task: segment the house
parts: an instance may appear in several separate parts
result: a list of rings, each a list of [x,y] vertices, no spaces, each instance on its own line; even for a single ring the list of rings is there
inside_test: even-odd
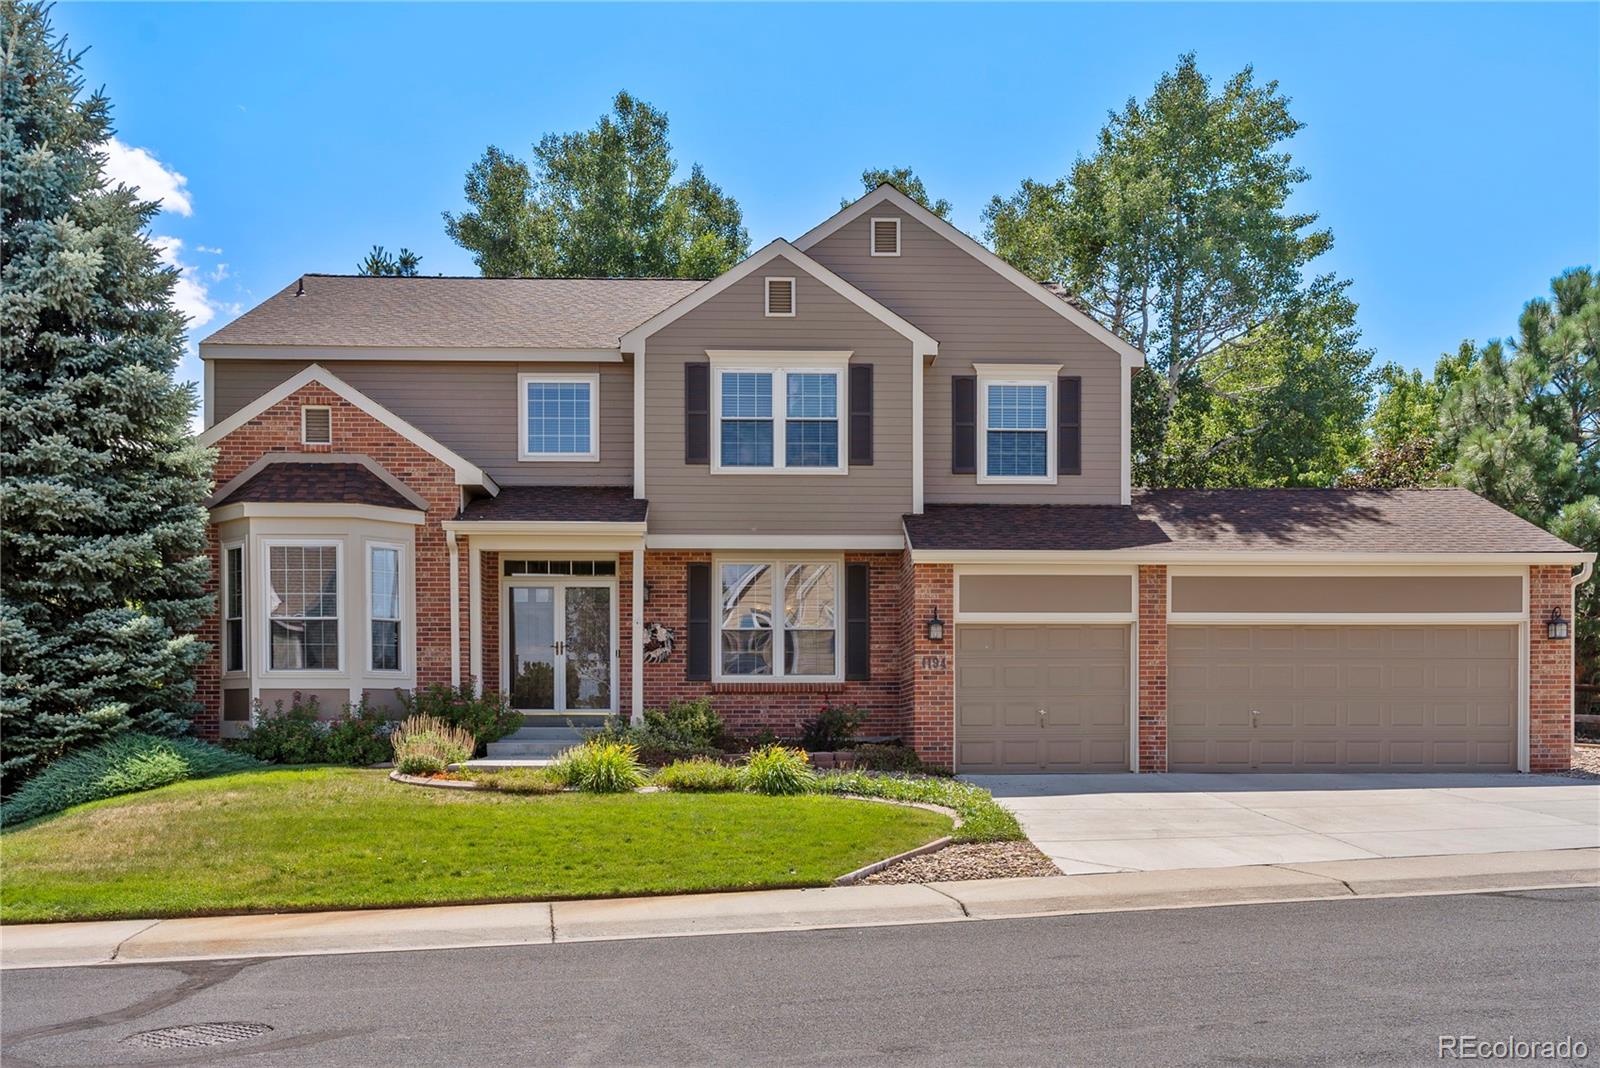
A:
[[[305,276],[203,341],[206,442],[220,453],[211,512],[217,603],[214,658],[201,679],[205,735],[237,733],[256,707],[303,691],[331,709],[361,697],[392,707],[397,689],[466,681],[503,692],[534,721],[624,713],[707,694],[735,732],[789,732],[829,703],[868,709],[868,733],[903,737],[926,761],[966,771],[1564,769],[1572,750],[1572,595],[1592,556],[1461,489],[1143,491],[1130,485],[1130,383],[1144,359],[1075,306],[886,185],[791,242],[778,239],[713,281]]]

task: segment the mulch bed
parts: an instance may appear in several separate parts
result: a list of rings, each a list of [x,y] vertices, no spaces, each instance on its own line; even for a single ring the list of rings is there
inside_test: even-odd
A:
[[[1060,875],[1056,866],[1029,841],[1015,842],[955,844],[933,853],[909,858],[863,879],[863,883],[920,883],[959,880]]]

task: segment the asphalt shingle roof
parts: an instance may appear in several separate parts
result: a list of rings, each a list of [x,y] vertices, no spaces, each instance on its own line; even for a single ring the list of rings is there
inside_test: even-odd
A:
[[[929,505],[923,514],[903,517],[914,549],[1060,551],[1223,551],[1469,553],[1571,552],[1577,549],[1538,527],[1462,488],[1379,491],[1302,489],[1135,490],[1130,506],[1020,505]]]
[[[203,344],[475,348],[615,348],[621,335],[705,284],[696,280],[415,277],[407,278],[307,274],[205,339]]]
[[[630,487],[544,486],[504,486],[497,496],[471,500],[459,518],[465,521],[503,522],[601,522],[640,523],[646,520],[648,501],[634,498]]]
[[[213,505],[258,502],[346,503],[418,510],[416,505],[361,463],[284,461],[270,464]]]

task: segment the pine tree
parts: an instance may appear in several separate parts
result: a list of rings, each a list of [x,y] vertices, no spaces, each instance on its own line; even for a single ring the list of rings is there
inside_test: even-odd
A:
[[[170,301],[177,275],[161,265],[145,230],[159,206],[139,201],[126,187],[107,188],[100,145],[110,136],[109,104],[103,93],[84,93],[77,54],[69,53],[41,4],[0,0],[0,428],[0,563],[4,567],[0,601],[0,780],[7,791],[59,754],[128,729],[174,734],[185,731],[194,710],[194,670],[207,649],[194,635],[208,610],[205,499],[212,458],[187,432],[196,394],[173,377],[183,351],[185,320]]]

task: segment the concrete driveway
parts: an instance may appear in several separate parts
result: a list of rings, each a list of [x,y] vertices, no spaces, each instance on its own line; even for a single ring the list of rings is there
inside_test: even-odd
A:
[[[962,776],[990,791],[1018,816],[1027,835],[1066,874],[1292,863],[1367,858],[1600,847],[1600,784],[1561,777],[1506,774],[1119,775]]]

